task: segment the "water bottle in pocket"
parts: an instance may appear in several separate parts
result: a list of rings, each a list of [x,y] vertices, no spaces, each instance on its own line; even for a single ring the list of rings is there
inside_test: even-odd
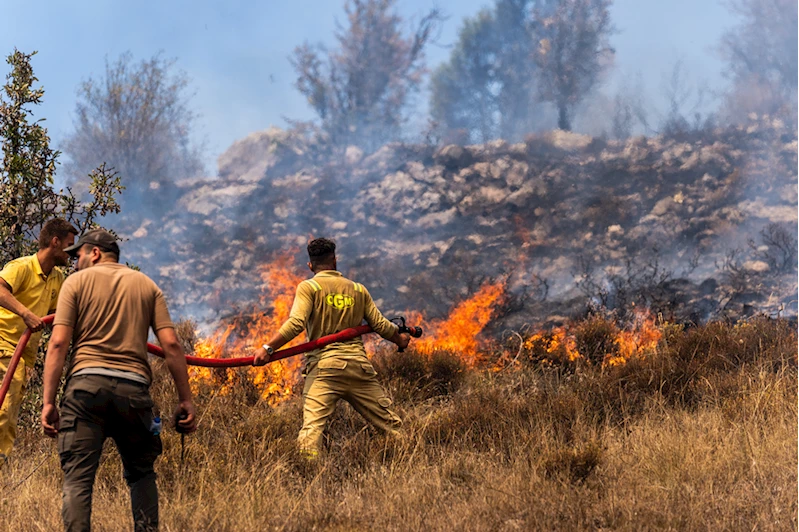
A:
[[[150,426],[150,432],[155,436],[160,435],[162,428],[162,422],[159,409],[156,407],[154,407],[153,412],[153,417]]]

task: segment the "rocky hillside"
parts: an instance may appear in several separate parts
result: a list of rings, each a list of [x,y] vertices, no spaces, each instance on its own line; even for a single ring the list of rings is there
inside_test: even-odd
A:
[[[745,126],[669,138],[659,137],[611,141],[558,131],[512,145],[503,141],[468,146],[388,145],[369,156],[352,147],[337,156],[303,135],[275,129],[255,133],[235,143],[219,159],[218,178],[182,183],[179,205],[160,219],[144,219],[128,232],[123,251],[164,287],[176,314],[210,321],[259,303],[262,282],[260,271],[288,252],[302,272],[304,245],[310,237],[329,236],[338,241],[340,269],[366,284],[385,311],[423,310],[431,317],[439,316],[487,281],[505,281],[508,295],[497,328],[556,321],[583,310],[588,302],[613,306],[647,305],[673,319],[697,321],[720,316],[736,317],[753,313],[796,314],[797,135],[778,120],[758,119]]]

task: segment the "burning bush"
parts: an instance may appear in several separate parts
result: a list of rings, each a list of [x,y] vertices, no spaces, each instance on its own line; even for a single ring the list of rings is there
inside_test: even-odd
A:
[[[623,393],[634,410],[639,411],[643,408],[642,399],[658,395],[669,403],[690,407],[698,405],[709,397],[724,397],[726,392],[733,393],[738,387],[737,382],[731,389],[724,377],[746,367],[774,373],[786,368],[794,368],[797,362],[797,333],[795,321],[757,318],[733,325],[717,322],[685,330],[678,326],[665,326],[663,338],[650,356],[633,360],[626,364],[615,367],[606,376],[606,387],[614,394]]]
[[[637,311],[623,327],[613,315],[604,313],[596,313],[583,320],[574,321],[563,327],[559,327],[549,330],[538,331],[528,335],[519,348],[519,355],[524,354],[523,360],[529,363],[564,366],[580,361],[599,367],[623,364],[632,358],[644,356],[654,351],[661,337],[661,333],[654,320],[647,312]]]
[[[208,358],[245,357],[252,356],[253,349],[265,343],[270,335],[276,332],[289,315],[296,287],[305,278],[296,273],[292,254],[285,254],[261,268],[262,290],[260,301],[261,308],[238,314],[224,327],[208,337],[195,342],[193,350],[196,356]],[[289,398],[300,381],[301,358],[295,357],[271,363],[264,368],[249,367],[230,371],[220,371],[199,367],[190,367],[190,379],[195,390],[208,386],[224,396],[234,388],[243,387],[250,390],[253,402],[262,399],[274,405]],[[301,335],[288,346],[301,342],[305,335]]]
[[[525,360],[531,363],[538,363],[564,365],[574,361],[580,356],[575,344],[574,338],[568,334],[567,329],[559,327],[548,331],[537,332],[529,336],[524,342],[522,346],[525,353]]]
[[[574,340],[576,351],[589,362],[600,367],[609,358],[614,359],[619,356],[619,331],[614,321],[599,315],[593,315],[576,325],[574,332]]]

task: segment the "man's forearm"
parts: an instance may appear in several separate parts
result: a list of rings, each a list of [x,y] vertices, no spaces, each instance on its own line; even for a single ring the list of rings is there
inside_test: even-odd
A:
[[[165,360],[169,371],[174,381],[180,402],[190,402],[192,398],[191,390],[188,381],[187,365],[184,353],[173,327],[166,327],[156,331],[156,335],[164,352]]]
[[[0,286],[0,306],[8,310],[21,317],[23,317],[29,310],[23,305],[4,287]]]
[[[192,401],[192,395],[188,379],[187,366],[185,357],[182,351],[179,347],[171,346],[164,346],[164,350],[167,367],[174,381],[179,401]]]
[[[45,360],[43,380],[43,400],[45,405],[54,404],[67,352],[68,345],[64,344],[55,344],[51,341],[49,345]]]
[[[394,342],[392,338],[396,337],[398,330],[398,326],[387,319],[383,315],[377,308],[373,301],[370,298],[367,302],[364,312],[364,317],[367,322],[375,332],[385,339]]]

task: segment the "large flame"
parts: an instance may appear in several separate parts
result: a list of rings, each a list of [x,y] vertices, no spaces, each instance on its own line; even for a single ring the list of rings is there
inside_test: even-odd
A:
[[[489,322],[498,304],[503,301],[505,293],[505,282],[487,283],[474,295],[458,304],[450,313],[447,319],[424,322],[425,334],[422,338],[412,341],[412,346],[418,351],[429,354],[437,350],[445,350],[461,357],[464,363],[469,367],[475,367],[483,360],[479,334]],[[417,320],[421,319],[421,315],[408,313],[408,322],[413,323]]]
[[[240,315],[225,328],[195,343],[195,355],[202,357],[241,357],[252,356],[253,349],[267,342],[289,316],[295,293],[296,287],[304,278],[296,273],[292,256],[287,254],[279,257],[271,264],[261,267],[260,274],[263,284],[260,298],[261,308],[269,309]],[[262,399],[274,405],[289,397],[300,377],[301,357],[291,357],[260,368],[247,368],[247,378],[257,389]],[[210,384],[217,388],[220,394],[228,394],[236,384],[236,373],[232,371],[223,371],[193,366],[190,370],[191,383],[196,387],[203,384]],[[300,344],[305,337],[303,333],[287,346]]]

